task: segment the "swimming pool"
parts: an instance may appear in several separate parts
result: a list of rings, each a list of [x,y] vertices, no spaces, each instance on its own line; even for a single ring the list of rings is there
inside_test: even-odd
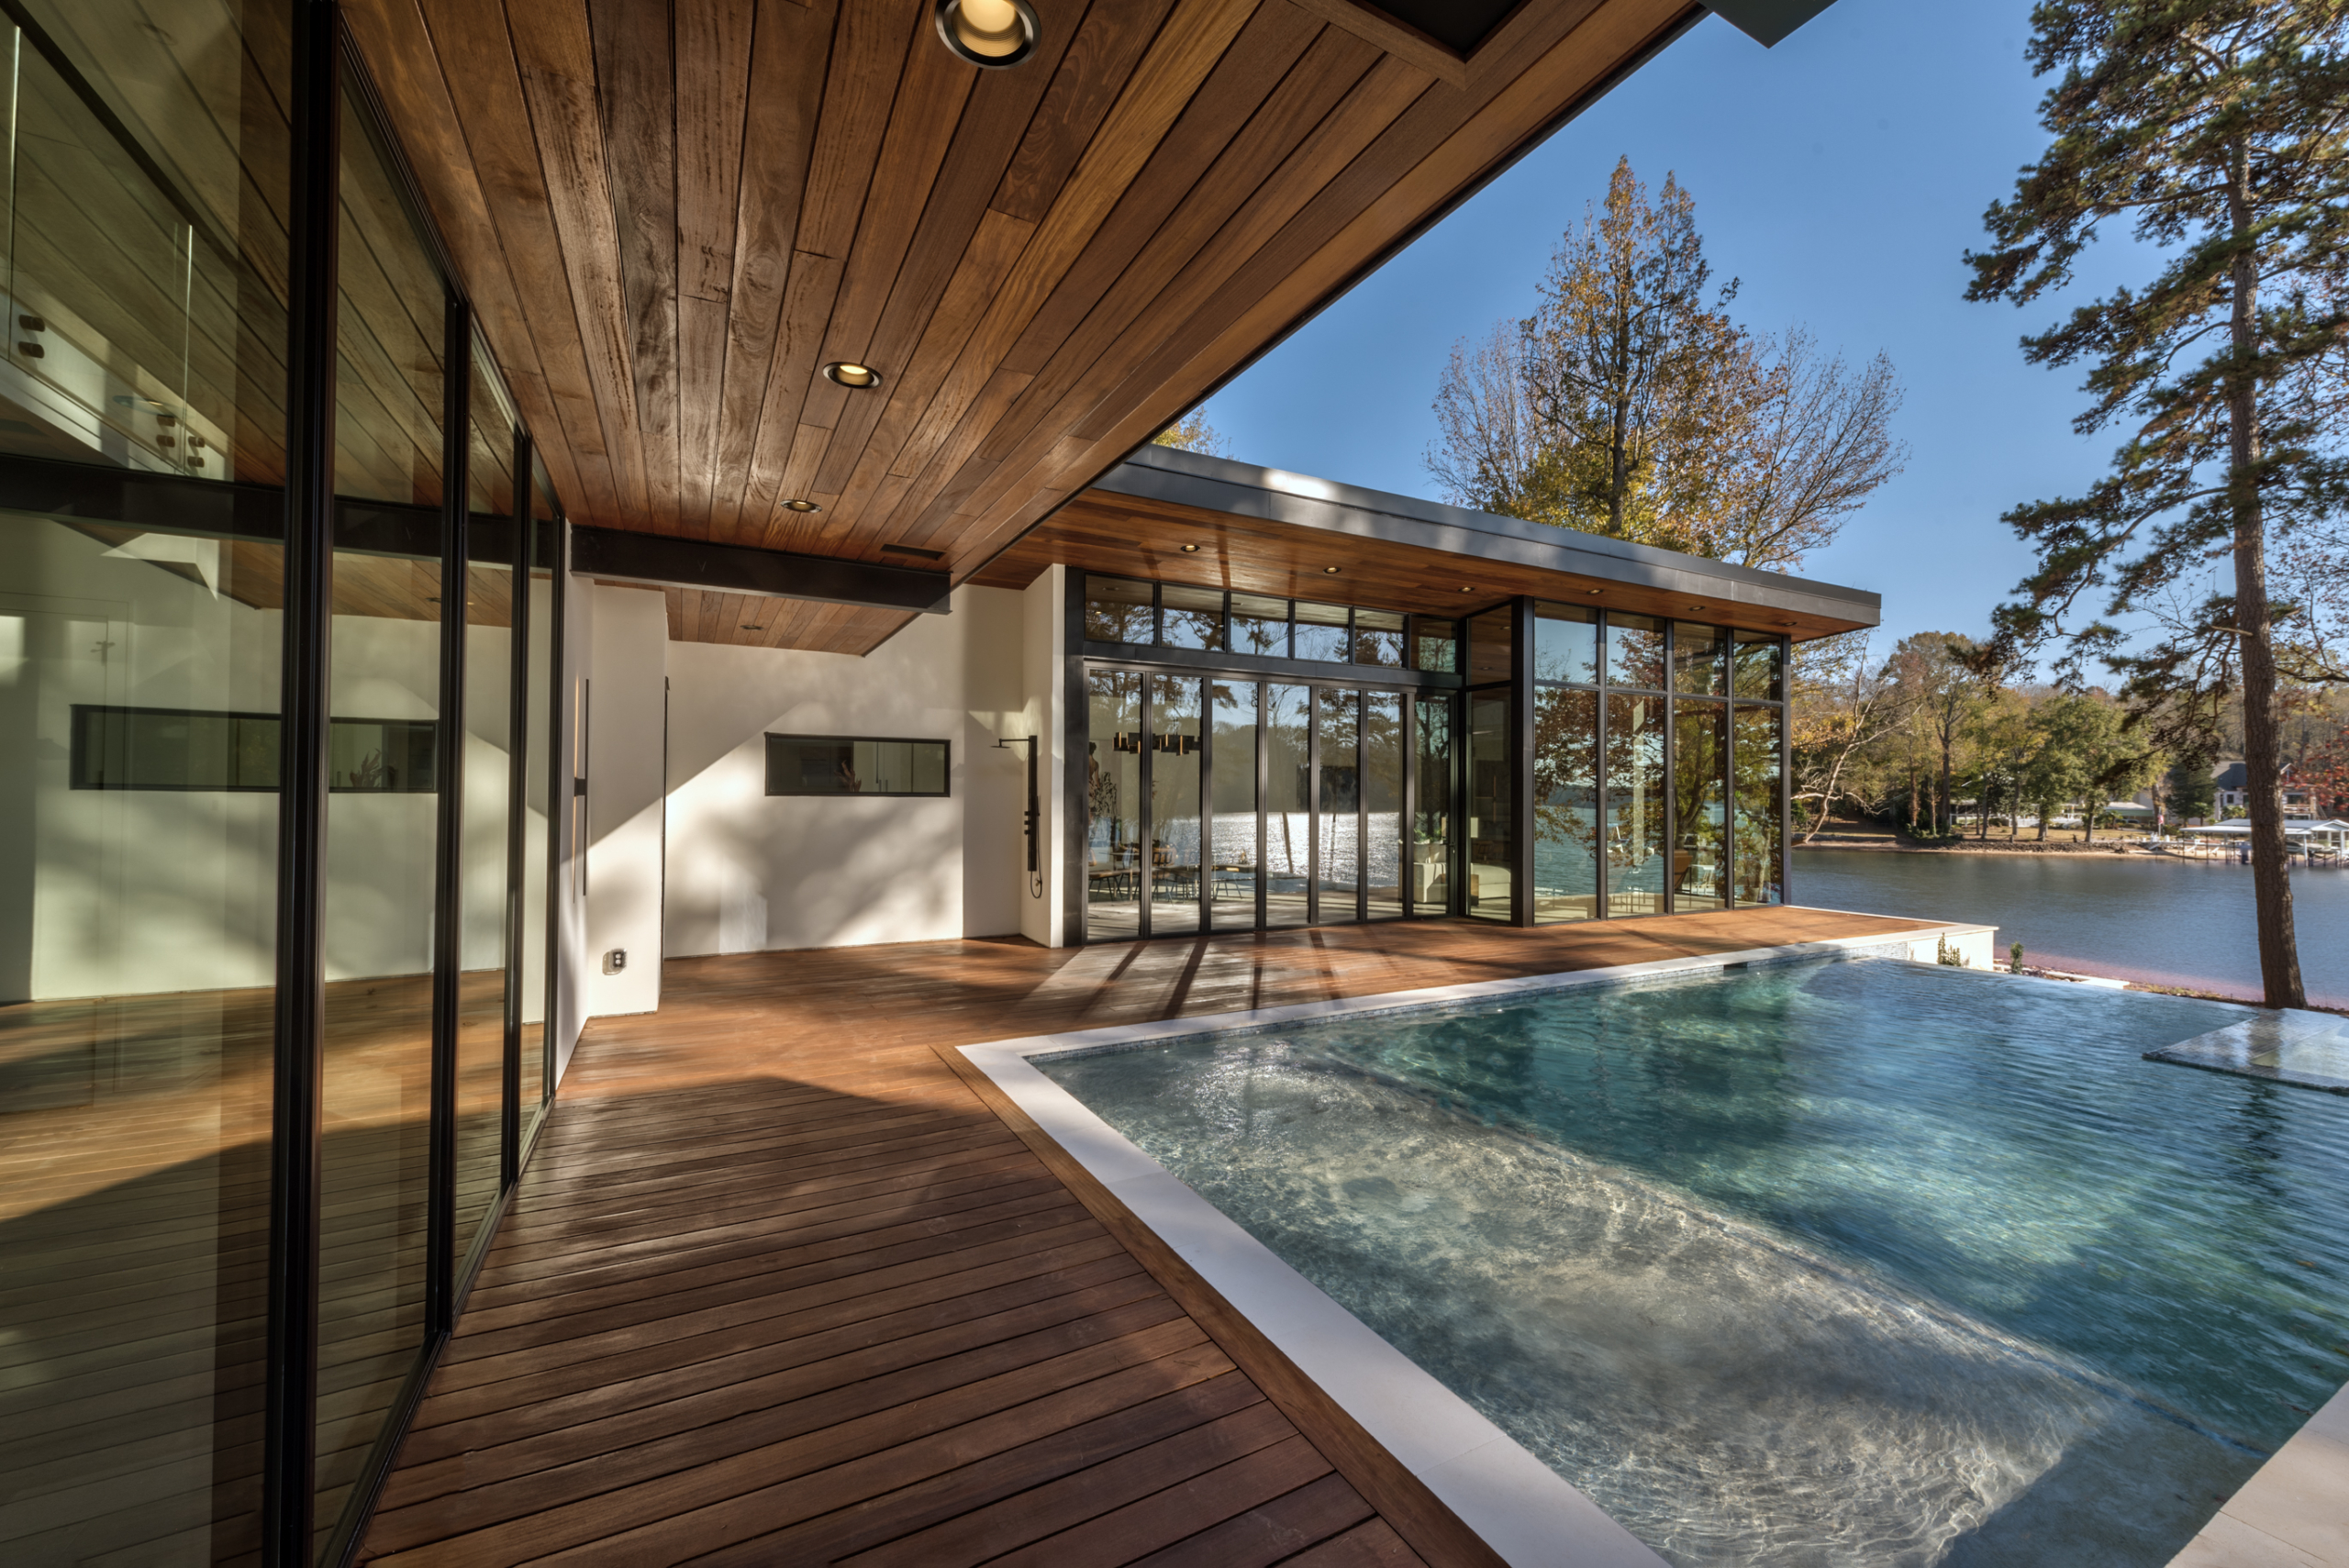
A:
[[[2162,1564],[2349,1373],[2349,1248],[2333,1216],[2349,1171],[2349,1105],[2333,1096],[2145,1063],[2139,1053],[2240,1020],[2243,1009],[1877,959],[1791,964],[1196,1038],[1141,1050],[1037,1060],[1045,1073],[1656,1549],[1675,1562]]]

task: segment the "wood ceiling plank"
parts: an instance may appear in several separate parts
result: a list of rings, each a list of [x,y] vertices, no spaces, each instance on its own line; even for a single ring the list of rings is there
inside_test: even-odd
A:
[[[910,26],[907,9],[852,2],[838,17],[814,139],[778,330],[763,363],[764,382],[741,464],[721,473],[721,480],[737,474],[730,490],[721,484],[718,505],[729,508],[729,537],[757,537],[778,494],[780,476],[796,433],[820,348],[910,50],[929,28],[928,16],[914,7]],[[736,383],[729,373],[729,397]]]
[[[562,254],[511,39],[501,9],[470,0],[420,0],[421,8],[484,201],[485,218],[495,237],[496,254],[476,259],[484,267],[503,261],[552,406],[553,421],[531,420],[540,439],[565,447],[576,477],[570,503],[591,517],[618,513],[618,497],[599,411],[562,277]],[[493,336],[491,344],[503,364],[510,355]],[[531,356],[525,350],[510,357],[527,363]],[[551,458],[550,477],[564,464]]]
[[[716,466],[738,229],[756,6],[733,0],[675,0],[677,359],[678,399],[678,517],[680,532],[707,536]],[[789,161],[786,144],[761,143],[761,157]]]
[[[1099,128],[1129,84],[1138,62],[1171,8],[1172,0],[1122,0],[1093,6],[1052,76],[1050,86],[988,202],[993,210],[1034,223],[1044,219]]]
[[[1348,50],[1342,38],[1308,58],[1325,28],[1291,4],[1260,8],[1084,252],[1006,357],[1008,367],[1041,374],[1052,350],[1071,334],[1174,215],[1194,202],[1227,200],[1235,205],[1261,183],[1264,170],[1250,179],[1238,147],[1262,148],[1269,139],[1252,122],[1295,70],[1305,83],[1292,97],[1311,95],[1320,72],[1342,70],[1347,54],[1357,55],[1364,71],[1375,54],[1366,48]],[[1351,82],[1341,76],[1325,88],[1333,103]],[[1326,105],[1310,115],[1307,128],[1328,110]]]
[[[603,430],[618,506],[635,518],[650,519],[640,411],[630,358],[631,339],[611,185],[612,168],[596,90],[596,61],[582,0],[508,0],[507,12],[537,150],[578,336]]]
[[[996,295],[953,370],[910,435],[892,473],[918,473],[953,435],[972,404],[991,383],[1001,358],[1075,259],[1255,9],[1258,0],[1184,0],[1156,39]]]
[[[685,626],[684,604],[686,590],[673,587],[662,590],[668,622],[668,637],[671,641],[685,641],[689,639],[685,635]]]
[[[417,0],[352,0],[344,12],[413,162],[434,176],[424,183],[432,217],[462,263],[479,328],[495,356],[523,417],[542,437],[550,473],[557,485],[584,504],[588,490],[541,362],[538,343],[508,264],[505,245],[426,17]],[[501,51],[505,45],[501,26],[496,30]]]
[[[679,493],[679,408],[677,63],[669,8],[624,0],[596,0],[589,7],[596,95],[601,112],[637,419],[645,468],[646,516],[659,532],[677,531]]]
[[[1431,83],[1426,74],[1391,56],[1379,56],[1340,102],[1211,237],[1191,247],[1191,259],[1167,285],[1152,294],[1138,317],[1111,331],[1108,325],[1071,340],[1062,373],[1063,392],[1002,457],[986,500],[991,507],[1010,494],[1073,423],[1082,436],[1097,440],[1074,417],[1080,410],[1096,409],[1131,376],[1131,369],[1210,304],[1251,256],[1274,239],[1334,177],[1375,141]],[[958,539],[953,554],[963,571],[1006,538],[992,508],[987,530],[977,538]],[[1138,291],[1120,290],[1111,317],[1132,311]],[[944,485],[941,478],[935,490],[908,497],[926,507]],[[1079,369],[1078,357],[1098,343],[1099,356]],[[1169,235],[1167,242],[1181,249],[1189,236]],[[1163,425],[1187,404],[1180,404],[1158,420]]]
[[[1402,22],[1374,6],[1353,0],[1292,0],[1299,7],[1324,21],[1353,34],[1452,86],[1464,87],[1467,84],[1468,62],[1457,51],[1416,28]]]
[[[1048,89],[1059,81],[1072,34],[1080,46],[1095,29],[1095,18],[1121,8],[1097,6],[1088,17],[1083,0],[1054,0],[1039,12],[1043,43],[1037,55],[1017,72],[971,72],[977,79],[879,321],[864,341],[851,348],[837,336],[827,357],[846,357],[878,367],[885,373],[884,400],[851,399],[843,409],[826,473],[813,483],[827,493],[844,493],[880,430],[889,430],[882,445],[893,449],[907,424],[925,404],[944,367],[925,373],[916,357],[933,338],[930,329],[949,289],[963,272],[983,228],[992,243],[1009,224],[1030,233],[1035,225],[990,209],[988,196],[1041,116],[1039,103],[1049,105]],[[991,288],[1011,262],[1006,255],[986,282]]]
[[[728,312],[715,455],[711,466],[707,537],[729,543],[742,539],[740,501],[757,440],[761,416],[793,276],[793,260],[823,94],[832,58],[834,15],[829,2],[807,8],[785,0],[759,0],[747,91],[749,95]]]

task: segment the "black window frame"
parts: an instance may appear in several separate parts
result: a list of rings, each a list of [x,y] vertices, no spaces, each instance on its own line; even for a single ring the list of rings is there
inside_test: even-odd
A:
[[[952,740],[924,737],[821,734],[789,732],[768,732],[764,734],[765,751],[764,796],[771,798],[814,799],[861,799],[891,798],[930,799],[952,798]],[[836,745],[874,744],[904,744],[917,746],[935,746],[940,749],[941,787],[937,790],[815,791],[777,788],[776,759],[778,743],[805,742]]]

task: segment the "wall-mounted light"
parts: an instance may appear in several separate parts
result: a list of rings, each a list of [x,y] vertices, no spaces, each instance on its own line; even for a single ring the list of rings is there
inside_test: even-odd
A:
[[[819,504],[805,498],[790,498],[782,503],[784,509],[801,514],[811,514],[820,512],[822,508]]]
[[[938,0],[934,17],[941,39],[951,51],[965,61],[987,69],[1004,69],[1022,63],[1034,52],[1040,35],[1038,20],[1028,0]]]
[[[880,373],[870,366],[850,361],[835,361],[824,365],[821,373],[827,379],[842,387],[852,389],[869,389],[878,387],[882,380]]]

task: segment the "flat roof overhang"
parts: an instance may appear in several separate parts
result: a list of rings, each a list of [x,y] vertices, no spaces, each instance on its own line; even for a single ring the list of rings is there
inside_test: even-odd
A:
[[[1879,625],[1881,602],[1877,594],[1153,445],[1129,457],[971,578],[980,585],[1023,589],[1052,563],[1118,575],[1423,614],[1461,616],[1516,595],[1783,633],[1800,641]]]

